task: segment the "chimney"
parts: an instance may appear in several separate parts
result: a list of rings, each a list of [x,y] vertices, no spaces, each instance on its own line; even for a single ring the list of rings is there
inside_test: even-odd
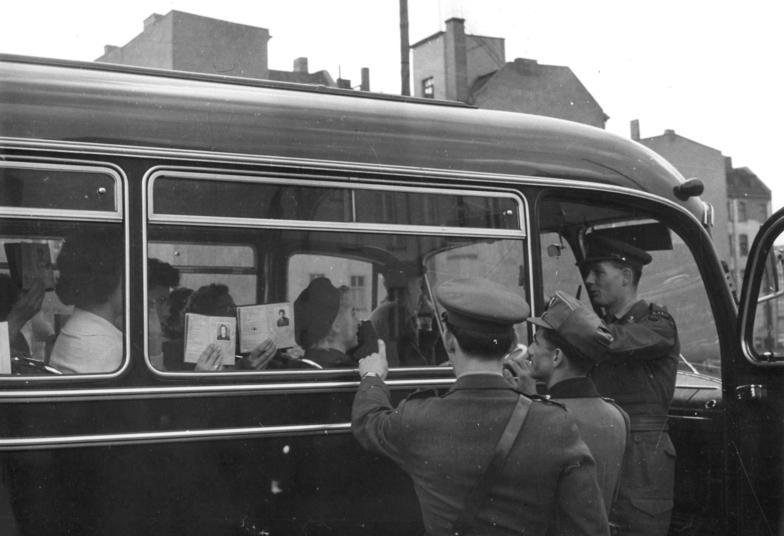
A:
[[[640,124],[638,119],[633,119],[630,123],[631,139],[635,141],[640,141]]]
[[[144,30],[146,30],[163,18],[163,15],[157,14],[158,13],[153,13],[144,20]]]
[[[361,80],[360,91],[370,91],[370,85],[369,68],[363,67],[361,70]]]
[[[673,129],[665,129],[664,134],[671,138],[673,138],[675,135],[675,130]]]
[[[446,99],[467,102],[468,98],[467,75],[466,36],[465,37],[464,19],[452,18],[446,21],[445,45]]]
[[[294,60],[293,65],[293,72],[302,73],[306,74],[309,72],[308,67],[308,57],[299,57]]]
[[[336,82],[337,82],[337,87],[343,89],[351,89],[351,83],[350,79],[338,78]]]
[[[725,170],[727,174],[733,170],[733,165],[732,158],[728,156],[725,156],[724,158],[725,166]]]

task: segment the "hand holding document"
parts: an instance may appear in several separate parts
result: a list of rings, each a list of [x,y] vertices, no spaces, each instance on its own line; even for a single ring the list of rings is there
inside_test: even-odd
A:
[[[222,317],[201,315],[188,312],[185,316],[185,349],[184,362],[189,363],[197,363],[204,350],[211,344],[220,349],[223,366],[231,366],[235,365],[236,331],[236,319],[232,317]]]
[[[237,308],[237,315],[240,346],[240,353],[249,353],[267,339],[271,339],[277,348],[288,348],[295,345],[294,334],[294,324],[291,313],[291,305],[287,302],[269,304],[241,306]]]

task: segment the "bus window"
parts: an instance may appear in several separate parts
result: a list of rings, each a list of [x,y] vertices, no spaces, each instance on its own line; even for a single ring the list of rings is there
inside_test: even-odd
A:
[[[365,321],[385,343],[391,368],[434,367],[447,362],[440,336],[434,293],[437,284],[452,278],[479,276],[497,281],[526,296],[525,238],[520,199],[507,193],[438,191],[404,187],[363,186],[357,182],[326,186],[323,182],[264,177],[251,178],[161,171],[153,180],[147,255],[180,270],[180,285],[189,280],[194,294],[173,304],[177,315],[162,313],[177,322],[178,333],[148,311],[148,353],[152,366],[164,372],[251,372],[272,373],[357,368],[358,325]],[[191,352],[192,343],[223,344],[221,367],[206,371],[202,364],[203,352]],[[223,311],[202,308],[198,314],[225,320],[196,319],[192,303],[211,284],[227,287],[224,292],[213,288],[213,300]],[[249,354],[268,339],[278,348],[273,358],[250,371],[247,367]],[[217,341],[217,333],[234,334],[234,346]],[[148,275],[148,302],[154,301],[152,271]],[[277,212],[269,196],[288,206]],[[231,210],[233,196],[239,196],[240,211]],[[195,336],[189,329],[197,324],[204,333]],[[341,219],[340,231],[336,231],[335,219]],[[250,288],[239,283],[246,277]]]
[[[588,304],[588,298],[577,263],[576,249],[588,232],[601,232],[625,237],[651,254],[652,262],[644,267],[638,290],[638,298],[666,307],[678,326],[682,358],[681,367],[717,376],[720,372],[719,340],[709,300],[696,261],[688,247],[678,234],[647,214],[631,209],[625,209],[612,205],[581,203],[549,199],[541,204],[542,228],[540,235],[544,300],[559,289],[574,295],[578,294]]]
[[[120,175],[112,169],[82,165],[24,162],[1,162],[0,168],[0,318],[8,334],[7,347],[0,348],[0,372],[3,380],[14,380],[30,376],[51,378],[87,374],[107,374],[119,372],[125,362],[125,291],[126,269]]]

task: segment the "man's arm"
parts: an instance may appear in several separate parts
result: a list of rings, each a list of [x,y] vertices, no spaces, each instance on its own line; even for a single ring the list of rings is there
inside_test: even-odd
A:
[[[656,359],[676,350],[678,344],[677,329],[673,318],[664,309],[653,309],[644,317],[629,323],[611,323],[607,325],[614,339],[605,355],[603,360],[615,361]]]
[[[609,536],[610,532],[606,510],[598,484],[594,460],[587,446],[580,437],[577,427],[571,419],[564,415],[566,422],[560,429],[560,438],[556,438],[556,444],[560,445],[562,469],[556,492],[557,505],[553,530],[547,533],[555,536]]]
[[[362,379],[352,407],[352,432],[360,444],[366,449],[389,457],[396,461],[400,461],[399,448],[399,432],[402,428],[400,410],[392,407],[388,388],[384,382],[388,368],[383,340],[378,339],[379,351],[359,360],[359,371]]]

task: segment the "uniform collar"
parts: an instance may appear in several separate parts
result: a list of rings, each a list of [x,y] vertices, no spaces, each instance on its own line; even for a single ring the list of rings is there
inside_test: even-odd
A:
[[[514,390],[513,388],[502,375],[491,373],[471,373],[461,375],[451,389],[451,391],[466,389],[495,389]]]
[[[549,390],[550,397],[554,399],[565,398],[588,398],[601,396],[596,389],[595,385],[591,379],[587,377],[577,377],[564,380],[553,385]]]
[[[645,300],[639,300],[634,302],[618,315],[609,315],[606,319],[607,322],[619,322],[641,316],[647,307]]]

